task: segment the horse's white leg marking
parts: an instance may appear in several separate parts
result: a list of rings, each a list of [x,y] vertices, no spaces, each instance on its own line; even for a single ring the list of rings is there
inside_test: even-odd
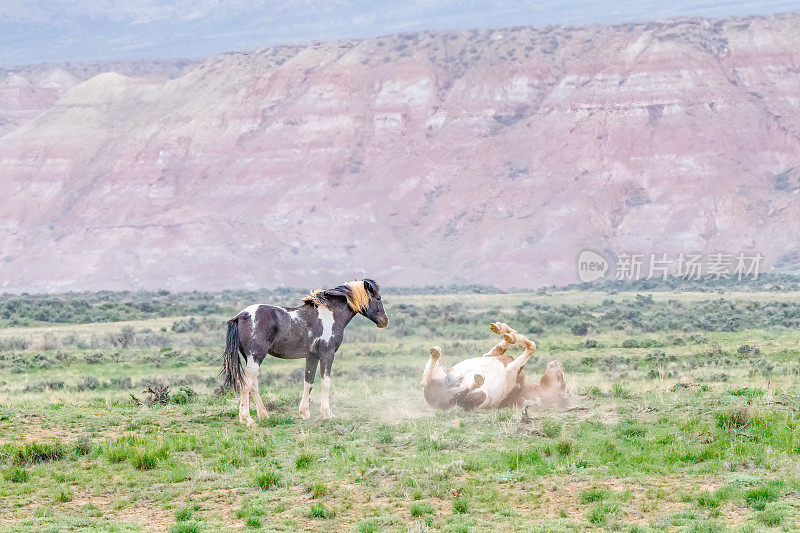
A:
[[[240,400],[239,417],[240,421],[248,426],[254,425],[255,423],[250,414],[250,406],[249,399],[253,386],[253,376],[257,377],[258,366],[254,361],[252,356],[248,356],[244,375],[240,390]]]
[[[319,339],[323,342],[329,342],[333,335],[333,330],[334,320],[333,313],[327,308],[321,305],[317,308],[319,320],[322,322],[322,332]]]
[[[323,419],[327,419],[334,418],[334,416],[331,412],[329,398],[331,379],[329,375],[324,375],[321,379],[320,413]]]
[[[260,396],[258,384],[259,366],[250,356],[248,359],[246,370],[246,376],[250,384],[250,392],[253,396],[256,405],[257,417],[260,419],[267,416],[267,411]]]
[[[304,382],[304,388],[303,393],[299,407],[299,411],[301,418],[305,420],[310,417],[309,407],[310,393],[313,386],[305,381]]]

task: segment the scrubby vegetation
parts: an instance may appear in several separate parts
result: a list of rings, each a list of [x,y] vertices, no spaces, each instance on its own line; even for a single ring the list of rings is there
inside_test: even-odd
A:
[[[117,310],[147,299],[142,295],[94,294],[33,298],[28,303],[63,299],[64,308],[73,309],[72,298],[88,302],[92,324],[63,325],[31,319],[35,327],[11,326],[14,315],[5,318],[0,333],[0,487],[4,510],[0,530],[117,530],[214,531],[234,528],[250,530],[425,531],[550,530],[695,531],[786,529],[800,528],[800,335],[797,331],[800,309],[794,295],[777,292],[722,294],[559,292],[487,295],[476,289],[469,294],[387,294],[384,298],[392,324],[381,331],[364,319],[356,319],[338,356],[333,378],[333,421],[318,420],[315,387],[311,421],[296,416],[303,362],[268,359],[262,370],[261,391],[269,413],[253,431],[238,424],[237,394],[218,389],[217,375],[226,321],[250,293],[153,295],[153,309],[131,311],[134,321],[109,324],[110,315],[91,315],[110,301]],[[526,370],[533,380],[551,359],[563,361],[573,395],[572,410],[542,413],[535,410],[433,413],[424,403],[418,383],[431,343],[441,344],[447,362],[485,352],[497,339],[485,326],[499,317],[532,336],[539,348]],[[295,302],[300,290],[254,297]]]

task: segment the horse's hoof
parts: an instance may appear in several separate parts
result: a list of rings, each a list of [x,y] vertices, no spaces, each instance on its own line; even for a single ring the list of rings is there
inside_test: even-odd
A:
[[[326,412],[321,412],[321,417],[323,420],[327,420],[335,418],[335,416],[332,412],[328,411]]]
[[[307,410],[300,410],[299,413],[301,419],[306,420],[310,418],[310,412]]]
[[[265,411],[263,412],[261,412],[257,413],[257,417],[259,420],[264,418],[268,417],[268,413]]]
[[[256,425],[256,423],[250,416],[249,418],[243,420],[239,420],[247,427],[252,427]]]
[[[515,344],[516,342],[516,335],[506,333],[502,336],[504,336],[504,340],[510,344]]]
[[[435,361],[439,359],[440,356],[441,358],[441,349],[439,346],[435,346],[429,349],[430,353],[431,359]]]
[[[505,323],[500,322],[490,323],[490,328],[492,332],[499,335],[514,334],[517,332],[511,328]]]

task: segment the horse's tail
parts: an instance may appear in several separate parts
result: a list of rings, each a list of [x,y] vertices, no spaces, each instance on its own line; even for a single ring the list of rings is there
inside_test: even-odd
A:
[[[242,360],[240,356],[240,343],[238,325],[238,316],[228,321],[228,327],[225,351],[223,357],[223,366],[220,374],[223,380],[222,386],[224,390],[232,388],[238,392],[243,382],[244,373]]]

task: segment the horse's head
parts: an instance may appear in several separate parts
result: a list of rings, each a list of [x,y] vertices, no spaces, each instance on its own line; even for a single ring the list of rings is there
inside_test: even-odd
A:
[[[379,285],[374,281],[370,279],[366,279],[348,283],[344,285],[325,291],[325,296],[344,296],[348,304],[353,311],[363,315],[375,323],[380,328],[385,328],[388,324],[388,317],[384,309],[381,299]]]
[[[365,309],[360,312],[375,323],[380,328],[385,328],[388,324],[388,317],[382,304],[379,285],[374,281],[370,279],[364,279],[361,282],[365,291],[369,294],[369,302]],[[357,284],[360,282],[354,282]]]

